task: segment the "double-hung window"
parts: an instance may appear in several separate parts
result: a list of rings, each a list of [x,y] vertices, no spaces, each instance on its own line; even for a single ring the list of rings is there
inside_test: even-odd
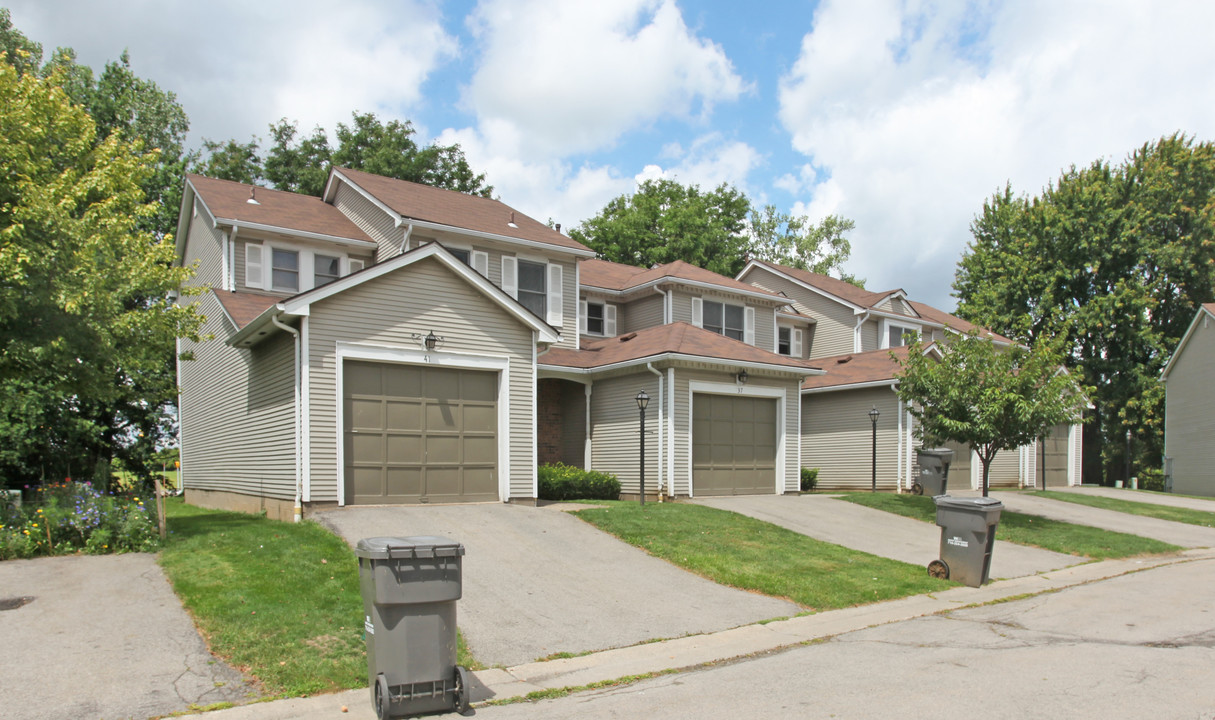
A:
[[[318,287],[337,280],[341,274],[341,258],[336,256],[329,256],[318,254],[314,256],[314,287]]]
[[[708,330],[740,341],[744,340],[744,307],[707,300],[703,300],[703,328]]]
[[[546,301],[547,297],[546,278],[547,268],[545,264],[518,259],[517,293],[519,302],[541,318],[545,318],[547,314]]]
[[[295,292],[299,292],[299,253],[295,251],[284,250],[273,248],[271,254],[271,268],[272,290]]]
[[[803,343],[803,330],[799,328],[782,327],[778,327],[777,344],[777,354],[799,358],[803,357],[802,347]]]
[[[604,304],[589,302],[586,305],[586,332],[589,334],[600,335],[604,335]]]
[[[894,348],[904,346],[919,339],[920,335],[919,329],[915,327],[887,322],[887,328],[886,347]]]

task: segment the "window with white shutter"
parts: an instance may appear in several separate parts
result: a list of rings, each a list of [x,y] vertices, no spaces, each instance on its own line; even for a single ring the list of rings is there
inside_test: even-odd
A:
[[[580,334],[587,334],[587,327],[588,305],[587,301],[579,301],[579,324],[578,328]]]
[[[703,327],[703,303],[701,298],[693,298],[691,311],[692,317],[692,324],[696,327]]]
[[[609,337],[614,337],[617,333],[616,323],[617,313],[617,309],[615,305],[604,304],[604,334]]]
[[[518,298],[517,285],[517,259],[512,256],[502,256],[502,277],[501,284],[502,290],[513,298]]]
[[[792,356],[799,359],[803,357],[803,330],[799,328],[792,330]]]
[[[549,264],[547,269],[548,273],[547,302],[547,322],[554,327],[559,327],[563,325],[563,267],[557,264]]]
[[[265,283],[264,275],[263,246],[259,244],[246,244],[245,281],[245,286],[260,289],[264,289]]]
[[[748,344],[755,345],[755,308],[747,306],[744,311],[743,341]]]
[[[473,251],[471,266],[475,271],[479,273],[484,277],[488,278],[488,272],[489,256],[487,252],[481,251]]]

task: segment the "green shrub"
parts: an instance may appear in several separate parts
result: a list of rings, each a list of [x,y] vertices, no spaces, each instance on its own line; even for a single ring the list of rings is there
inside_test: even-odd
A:
[[[593,499],[613,500],[618,499],[621,487],[617,478],[613,475],[592,470],[586,470],[558,463],[549,465],[541,465],[538,469],[539,498],[545,500],[560,500]]]
[[[1141,468],[1138,477],[1138,488],[1146,490],[1160,491],[1164,491],[1164,473],[1162,468],[1149,468]]]
[[[35,488],[32,499],[23,504],[21,509],[8,509],[0,518],[0,560],[51,555],[64,555],[83,551],[92,554],[154,551],[159,545],[154,503],[145,504],[138,495],[116,495],[99,492],[88,482],[68,481]]]
[[[800,474],[800,489],[804,492],[814,490],[817,484],[818,468],[812,468],[802,467]]]

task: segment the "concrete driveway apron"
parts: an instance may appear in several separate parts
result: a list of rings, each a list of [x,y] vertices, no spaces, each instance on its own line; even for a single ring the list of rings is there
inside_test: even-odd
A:
[[[634,644],[648,640],[715,631],[797,613],[801,609],[794,603],[722,586],[673,566],[596,529],[574,517],[554,509],[497,504],[435,506],[349,507],[312,516],[354,545],[361,537],[439,535],[464,543],[466,551],[463,563],[463,596],[458,605],[458,623],[475,658],[488,665],[515,665],[560,652],[578,653]]]
[[[0,718],[28,720],[74,718],[144,718],[186,711],[190,705],[205,705],[222,701],[241,702],[258,695],[237,671],[212,656],[151,553],[104,556],[74,556],[0,562],[0,598],[33,598],[24,604],[0,613]]]
[[[823,541],[912,564],[924,566],[939,556],[940,530],[938,526],[822,495],[766,496],[743,496],[695,500],[700,504],[741,513]],[[1084,558],[998,541],[992,553],[991,579],[1021,577],[1086,562]]]
[[[1048,518],[1146,537],[1185,547],[1215,547],[1215,528],[1204,527],[1140,516],[1015,492],[990,492],[991,497],[1000,500],[1008,510],[1043,516]]]
[[[1202,499],[1157,492],[1140,491],[1105,487],[1081,486],[1050,488],[1050,490],[1075,494],[1102,497],[1146,504],[1152,504],[1205,511],[1215,513],[1215,499]]]

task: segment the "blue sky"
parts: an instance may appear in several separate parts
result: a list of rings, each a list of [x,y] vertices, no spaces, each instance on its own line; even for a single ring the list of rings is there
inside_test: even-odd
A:
[[[355,110],[413,121],[424,141],[458,142],[505,202],[535,217],[573,227],[645,178],[668,177],[708,187],[731,182],[757,201],[816,219],[833,212],[856,221],[849,271],[866,278],[872,291],[903,287],[914,298],[951,310],[953,270],[969,239],[969,224],[988,196],[1009,181],[1017,192],[1036,193],[1068,166],[1102,158],[1118,161],[1143,143],[1178,130],[1202,140],[1215,140],[1214,4],[1185,0],[1064,2],[1060,0],[945,2],[878,0],[751,2],[652,0],[465,0],[443,3],[409,0],[163,2],[159,0],[9,0],[15,25],[47,48],[70,46],[95,69],[129,49],[135,71],[177,94],[192,119],[191,140],[266,137],[266,125],[283,117],[331,129]]]

